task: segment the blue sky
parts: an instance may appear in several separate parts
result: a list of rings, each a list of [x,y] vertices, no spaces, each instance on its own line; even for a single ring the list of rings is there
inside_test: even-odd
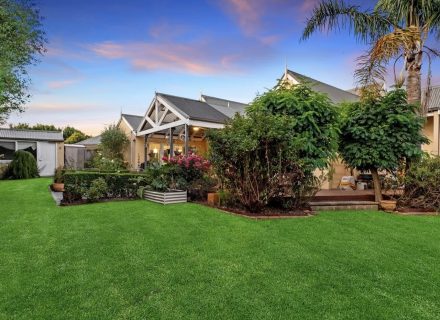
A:
[[[155,92],[163,92],[197,99],[201,93],[249,103],[259,93],[272,86],[284,71],[286,61],[290,69],[345,89],[354,87],[353,72],[356,65],[355,59],[365,48],[346,33],[316,34],[305,42],[299,40],[306,19],[318,0],[178,0],[172,1],[128,0],[124,1],[106,0],[35,0],[43,15],[48,41],[48,51],[39,64],[31,68],[32,86],[32,98],[25,113],[12,116],[9,122],[50,123],[59,126],[73,125],[90,134],[98,134],[104,126],[118,121],[120,112],[143,115]],[[366,6],[370,6],[366,1],[358,1]]]

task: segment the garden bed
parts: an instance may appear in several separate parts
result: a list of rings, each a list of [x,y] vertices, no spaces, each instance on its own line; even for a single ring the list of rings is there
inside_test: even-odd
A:
[[[187,191],[177,190],[171,190],[164,192],[155,191],[149,190],[145,190],[144,193],[144,198],[150,201],[166,205],[166,204],[185,203],[187,202]]]
[[[425,208],[418,208],[404,207],[400,207],[402,208],[398,208],[394,213],[402,215],[438,215],[438,213],[435,209]]]
[[[205,205],[205,206],[218,209],[219,210],[230,214],[242,216],[255,219],[267,219],[288,218],[292,218],[309,217],[315,215],[315,213],[309,209],[297,210],[291,210],[291,211],[268,207],[263,210],[262,212],[256,213],[249,212],[245,210],[237,208],[232,208],[220,206],[211,205],[206,202],[196,202],[199,204]]]

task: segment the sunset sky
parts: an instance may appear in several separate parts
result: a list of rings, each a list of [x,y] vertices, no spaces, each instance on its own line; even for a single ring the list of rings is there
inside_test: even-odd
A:
[[[123,1],[107,0],[35,0],[43,15],[48,41],[48,50],[41,63],[31,68],[32,88],[32,97],[25,113],[11,116],[9,122],[47,123],[59,126],[72,125],[90,134],[99,134],[103,127],[118,120],[120,112],[143,115],[156,91],[198,99],[201,92],[205,94],[248,103],[260,92],[273,85],[283,72],[286,61],[290,69],[345,89],[354,87],[353,72],[356,65],[355,58],[366,48],[354,40],[346,31],[328,34],[317,34],[307,41],[299,41],[306,20],[317,1],[313,0],[208,0],[162,1],[128,0]],[[434,66],[434,81],[439,80],[440,69],[438,61]],[[374,2],[356,1],[370,7]]]

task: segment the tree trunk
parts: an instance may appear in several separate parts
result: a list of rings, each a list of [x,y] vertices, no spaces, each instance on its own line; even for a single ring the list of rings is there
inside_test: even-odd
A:
[[[407,97],[408,103],[418,105],[420,109],[420,114],[424,115],[424,110],[422,110],[421,97],[421,66],[422,52],[417,52],[415,53],[411,53],[406,56],[406,61],[407,77],[406,81]]]
[[[373,169],[369,170],[371,171],[373,179],[374,190],[375,198],[375,202],[380,202],[382,199],[381,189],[381,185],[379,175],[377,169]]]

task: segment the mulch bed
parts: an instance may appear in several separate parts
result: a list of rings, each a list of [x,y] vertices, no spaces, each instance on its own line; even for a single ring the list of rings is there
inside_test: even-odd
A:
[[[247,218],[256,219],[276,219],[295,218],[299,218],[310,217],[316,214],[309,209],[291,211],[283,210],[275,208],[265,208],[262,212],[256,213],[249,212],[242,209],[236,208],[231,208],[211,205],[206,202],[202,202],[198,201],[197,203],[208,207],[217,209],[221,211],[229,214],[242,216]]]
[[[138,200],[135,198],[109,198],[107,199],[103,199],[91,202],[84,199],[67,202],[66,202],[62,200],[60,204],[60,206],[73,206],[86,204],[99,203],[112,202],[119,201],[123,201]]]
[[[402,208],[398,208],[394,213],[402,215],[436,215],[440,214],[434,209],[426,208],[418,208],[404,207],[400,207]]]

